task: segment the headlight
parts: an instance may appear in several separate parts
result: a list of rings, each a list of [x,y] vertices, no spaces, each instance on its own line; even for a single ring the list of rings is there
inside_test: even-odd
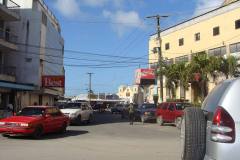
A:
[[[23,127],[29,127],[29,124],[25,123],[20,123],[20,126]]]
[[[5,125],[5,122],[0,122],[0,125]]]
[[[145,115],[150,115],[150,112],[144,112]]]

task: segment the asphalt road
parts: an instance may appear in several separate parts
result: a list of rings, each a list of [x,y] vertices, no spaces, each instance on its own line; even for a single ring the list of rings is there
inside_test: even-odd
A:
[[[10,138],[0,137],[0,160],[179,160],[179,148],[180,144],[179,131],[173,126],[169,125],[161,127],[153,123],[148,123],[142,124],[138,122],[131,127],[127,121],[121,120],[120,115],[112,115],[108,113],[101,114],[96,114],[94,123],[90,125],[74,126],[70,126],[67,133],[63,135],[55,134],[50,134],[45,136],[40,140],[35,140],[24,137]]]

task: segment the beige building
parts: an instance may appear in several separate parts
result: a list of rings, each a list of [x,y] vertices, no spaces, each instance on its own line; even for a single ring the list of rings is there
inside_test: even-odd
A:
[[[162,42],[162,53],[164,60],[166,60],[170,63],[189,62],[194,54],[205,51],[212,56],[222,56],[229,55],[240,56],[240,1],[229,0],[224,2],[222,6],[218,8],[193,18],[171,27],[166,29],[161,32]],[[157,63],[158,59],[158,55],[157,48],[159,44],[157,37],[157,35],[151,35],[149,42],[149,63],[153,63],[149,66],[153,68],[155,67],[154,63]],[[192,101],[193,95],[191,88],[187,91],[186,91],[178,87],[177,94],[177,99],[184,98]],[[164,101],[169,98],[169,94],[166,88],[164,88]],[[209,89],[210,90],[216,85],[210,80]],[[151,93],[153,93],[154,85],[149,88]],[[153,96],[151,94],[150,98]]]
[[[138,94],[139,90],[139,86],[137,85],[130,86],[124,85],[123,85],[118,88],[118,92],[117,95],[118,95],[120,99],[124,99],[129,102],[132,102],[134,97],[134,94]]]

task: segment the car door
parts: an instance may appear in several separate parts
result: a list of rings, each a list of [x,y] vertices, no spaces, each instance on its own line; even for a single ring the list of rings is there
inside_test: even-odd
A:
[[[63,125],[64,121],[64,119],[63,115],[58,108],[54,107],[53,109],[53,113],[52,116],[53,114],[54,127],[54,131],[56,131],[60,129]]]
[[[86,104],[82,104],[81,107],[81,117],[83,121],[87,120],[88,116],[87,105]]]
[[[168,108],[168,115],[167,113],[168,118],[168,122],[174,122],[175,120],[175,114],[176,108],[174,103],[171,103]]]
[[[166,121],[168,117],[167,116],[167,111],[169,103],[163,103],[162,106],[161,113],[160,113],[164,121]]]
[[[48,133],[53,131],[54,129],[54,123],[52,113],[53,112],[52,108],[48,108],[45,110],[44,123],[44,129],[45,133]]]

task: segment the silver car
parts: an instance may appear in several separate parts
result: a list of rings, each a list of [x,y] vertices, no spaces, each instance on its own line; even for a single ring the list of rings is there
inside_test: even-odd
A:
[[[235,160],[240,159],[240,150],[239,152],[240,144],[240,79],[238,78],[236,79],[226,80],[214,88],[212,92],[208,95],[203,104],[201,109],[193,108],[189,108],[185,110],[185,112],[182,123],[181,132],[181,145],[182,152],[181,156],[183,160]]]

